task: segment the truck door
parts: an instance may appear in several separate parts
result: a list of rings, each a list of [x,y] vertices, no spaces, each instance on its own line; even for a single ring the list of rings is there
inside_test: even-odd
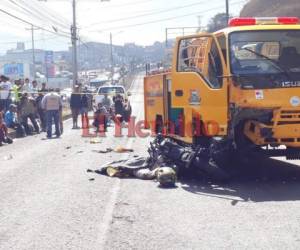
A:
[[[201,35],[189,36],[177,39],[175,50],[177,57],[173,57],[172,82],[172,108],[177,109],[183,109],[185,119],[184,123],[187,127],[195,115],[200,117],[201,123],[205,125],[209,124],[218,125],[218,131],[215,135],[227,135],[228,109],[228,79],[223,75],[227,75],[227,70],[221,49],[214,35],[209,34]]]

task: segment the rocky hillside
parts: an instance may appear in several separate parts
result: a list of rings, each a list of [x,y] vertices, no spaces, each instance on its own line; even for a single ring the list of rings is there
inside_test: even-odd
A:
[[[244,7],[239,15],[243,17],[248,16],[266,17],[279,16],[296,16],[300,17],[300,0],[250,0]]]

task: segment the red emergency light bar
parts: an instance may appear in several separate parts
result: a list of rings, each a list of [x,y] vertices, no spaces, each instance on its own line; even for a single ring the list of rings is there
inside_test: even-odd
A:
[[[237,18],[233,18],[229,20],[229,25],[230,27],[239,26],[244,26],[253,25],[266,24],[270,25],[271,24],[281,24],[285,25],[292,24],[296,24],[300,23],[300,21],[298,17],[263,17],[259,18],[247,17],[239,17]]]

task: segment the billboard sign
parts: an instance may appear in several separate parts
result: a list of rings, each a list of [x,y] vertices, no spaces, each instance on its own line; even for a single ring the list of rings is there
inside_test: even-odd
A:
[[[55,73],[54,60],[54,55],[53,51],[45,51],[45,58],[46,72],[47,78],[50,78],[55,77]]]
[[[48,64],[53,64],[54,60],[53,57],[54,59],[53,51],[45,51],[45,63]]]
[[[13,76],[24,77],[24,64],[18,63],[14,64],[5,64],[4,67],[4,75],[12,77]]]

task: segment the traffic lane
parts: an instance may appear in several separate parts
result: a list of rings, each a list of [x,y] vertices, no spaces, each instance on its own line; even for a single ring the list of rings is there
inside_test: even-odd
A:
[[[299,247],[299,226],[297,222],[299,218],[299,180],[300,172],[298,167],[299,161],[292,162],[269,159],[254,159],[246,165],[236,166],[241,169],[236,174],[231,182],[224,184],[208,182],[205,177],[180,180],[176,189],[161,189],[156,182],[131,179],[125,179],[121,181],[121,190],[112,215],[112,223],[105,249],[189,249],[210,248],[279,248],[283,247],[294,248]],[[140,155],[147,155],[144,142],[136,140],[142,144],[136,152]]]
[[[117,206],[114,212],[112,226],[107,244],[106,249],[173,249],[226,248],[258,248],[276,249],[284,247],[294,249],[299,247],[299,232],[300,182],[294,179],[295,174],[299,179],[300,173],[298,167],[288,165],[284,163],[267,160],[258,164],[253,161],[253,167],[262,168],[267,168],[263,176],[257,175],[252,172],[252,176],[241,175],[230,183],[225,184],[209,183],[205,180],[181,179],[176,189],[160,189],[157,183],[151,181],[129,180],[122,180],[122,191],[118,198]]]
[[[90,144],[90,138],[82,138],[79,130],[71,130],[71,120],[65,124],[65,132],[61,139],[43,140],[44,135],[39,135],[15,141],[15,144],[3,147],[0,153],[1,158],[11,154],[13,158],[4,162],[4,166],[0,168],[0,213],[1,217],[0,232],[0,249],[29,249],[33,248],[46,249],[70,248],[91,249],[97,249],[102,240],[101,235],[103,231],[107,205],[111,200],[111,191],[116,183],[115,179],[98,176],[97,182],[93,181],[96,176],[86,173],[87,168],[96,169],[106,162],[120,159],[121,155],[116,153],[106,154],[98,154],[92,151],[109,147],[126,146],[129,138],[114,138],[114,128],[109,128],[106,138],[96,138],[102,142],[98,144]],[[133,108],[142,107],[133,101]]]
[[[101,178],[101,182],[94,185],[90,175],[86,173],[87,168],[97,168],[104,163],[118,158],[117,154],[103,155],[91,151],[109,147],[117,147],[122,140],[115,141],[109,137],[103,139],[101,144],[91,145],[88,138],[81,138],[79,131],[74,131],[70,134],[66,133],[59,143],[53,141],[42,141],[38,138],[32,138],[33,150],[23,151],[23,154],[32,154],[23,159],[15,155],[17,151],[13,154],[14,158],[9,161],[5,162],[7,169],[12,168],[0,174],[0,209],[1,221],[0,225],[1,249],[30,249],[34,248],[45,249],[55,249],[75,246],[82,249],[88,249],[96,241],[95,236],[98,232],[97,225],[101,225],[105,205],[110,198],[110,190],[115,180],[107,178]],[[71,145],[71,149],[66,149]]]
[[[106,239],[105,249],[189,249],[210,248],[276,248],[283,247],[296,248],[298,244],[299,226],[297,222],[299,215],[299,184],[293,178],[300,175],[297,166],[291,166],[283,162],[267,159],[269,160],[260,160],[259,165],[255,160],[247,166],[239,166],[242,170],[237,174],[232,182],[225,184],[209,183],[205,178],[189,179],[180,179],[177,189],[160,189],[157,182],[132,179],[125,179],[121,180],[120,192],[117,197],[117,201],[112,213],[111,226]],[[136,153],[140,155],[147,155],[146,150],[148,143],[138,137],[134,143],[137,148]]]

